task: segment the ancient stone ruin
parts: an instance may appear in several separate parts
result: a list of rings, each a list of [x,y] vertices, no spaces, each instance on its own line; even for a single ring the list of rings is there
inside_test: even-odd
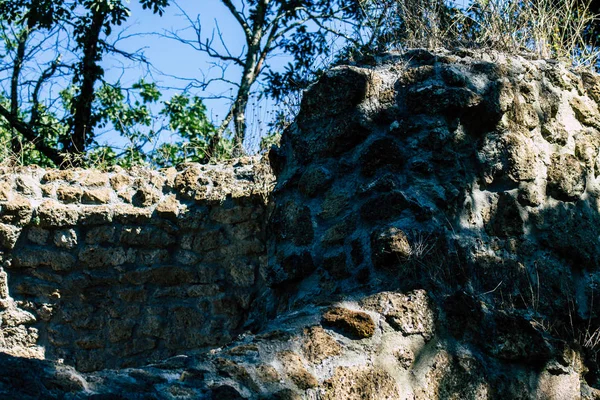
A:
[[[412,50],[400,55],[389,54],[368,65],[335,67],[305,94],[299,116],[283,135],[281,146],[264,158],[245,158],[222,165],[185,165],[163,171],[3,169],[0,184],[0,364],[0,398],[139,399],[600,399],[600,111],[600,77],[553,62],[493,53]]]

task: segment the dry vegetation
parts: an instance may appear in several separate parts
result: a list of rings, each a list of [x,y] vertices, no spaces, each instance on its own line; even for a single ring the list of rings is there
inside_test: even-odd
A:
[[[455,1],[445,0],[369,0],[364,2],[366,11],[370,16],[366,23],[372,31],[371,42],[391,44],[396,48],[415,47],[431,48],[461,46],[496,49],[512,53],[531,53],[541,58],[552,58],[573,63],[577,66],[594,66],[600,53],[591,38],[590,29],[599,22],[599,17],[591,10],[592,0],[473,0],[463,7]]]

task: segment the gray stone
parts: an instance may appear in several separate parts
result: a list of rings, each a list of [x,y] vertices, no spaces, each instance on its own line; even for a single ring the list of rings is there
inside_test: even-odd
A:
[[[124,227],[120,234],[120,242],[124,244],[138,246],[144,246],[164,248],[169,246],[175,242],[175,238],[163,230],[150,226],[136,226],[134,227]]]
[[[115,226],[100,226],[90,229],[87,233],[85,239],[86,244],[95,244],[110,243],[114,243],[116,228]]]
[[[72,269],[76,262],[75,258],[69,252],[44,249],[21,249],[15,253],[13,266],[20,268],[36,268],[44,266],[49,266],[52,270],[59,271],[67,271]]]
[[[310,168],[305,171],[300,179],[299,184],[299,188],[302,193],[309,197],[313,197],[318,191],[323,190],[328,186],[332,179],[332,174],[326,167],[320,166],[316,166]]]
[[[42,245],[46,244],[47,241],[49,236],[49,231],[38,227],[32,227],[28,229],[27,233],[27,237],[31,242],[35,244]]]
[[[406,294],[387,292],[383,292],[363,299],[360,304],[365,309],[378,312],[384,315],[387,322],[395,329],[400,331],[405,335],[421,334],[426,340],[431,340],[435,332],[436,319],[434,306],[426,291],[422,290],[417,290]]]
[[[77,234],[74,229],[69,229],[65,230],[60,230],[54,233],[54,244],[58,247],[69,249],[73,248],[77,245],[78,241]]]
[[[120,247],[103,247],[95,245],[86,246],[79,251],[78,258],[80,263],[89,268],[101,268],[112,267],[124,264],[127,260],[127,255],[125,250]]]

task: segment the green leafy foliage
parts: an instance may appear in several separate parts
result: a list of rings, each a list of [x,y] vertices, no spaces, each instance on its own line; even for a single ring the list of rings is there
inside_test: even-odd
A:
[[[162,95],[156,84],[141,80],[128,88],[124,88],[119,84],[110,85],[105,83],[97,90],[94,106],[94,112],[98,119],[98,128],[118,132],[125,143],[121,148],[101,145],[95,139],[90,145],[90,149],[76,160],[71,158],[69,162],[85,166],[107,167],[113,165],[128,167],[139,165],[170,166],[185,162],[200,162],[205,163],[215,159],[231,158],[232,148],[231,140],[222,137],[217,146],[217,152],[213,154],[208,152],[208,144],[213,139],[216,129],[206,116],[206,107],[198,97],[191,98],[185,95],[179,94],[166,101],[161,101]],[[5,121],[0,127],[0,161],[53,167],[57,166],[30,143],[26,143],[20,154],[11,154],[10,143],[13,133],[9,124]],[[40,108],[40,134],[49,146],[59,147],[60,138],[68,137],[68,126],[46,110]],[[61,99],[67,108],[77,95],[77,87],[70,86],[61,92]],[[178,140],[172,143],[163,143],[157,146],[161,133],[168,132]],[[9,101],[5,98],[0,102],[5,104]]]
[[[216,160],[231,157],[233,146],[232,141],[225,138],[215,138],[216,128],[208,119],[205,106],[199,97],[189,97],[185,95],[175,95],[170,100],[165,102],[161,114],[167,117],[169,121],[169,128],[173,131],[177,132],[182,140],[173,144],[163,144],[157,151],[153,158],[154,163],[162,166],[192,161],[197,162],[205,162],[211,159]],[[211,149],[211,143],[217,139],[215,147]]]
[[[101,128],[108,121],[114,124],[118,131],[134,138],[141,135],[132,126],[137,125],[148,125],[150,117],[147,107],[140,105],[119,108],[124,102],[120,96],[118,87],[109,88],[102,80],[105,72],[101,64],[104,56],[109,52],[118,52],[108,41],[114,27],[122,25],[130,15],[126,0],[2,0],[0,4],[0,23],[4,47],[12,56],[4,60],[14,65],[4,65],[5,70],[12,70],[10,93],[4,94],[11,102],[0,108],[0,113],[11,128],[12,135],[11,146],[14,153],[25,151],[23,143],[29,143],[56,166],[84,159],[84,153],[95,146],[96,128]],[[20,83],[24,78],[22,65],[28,61],[28,47],[32,46],[36,52],[35,44],[30,42],[30,38],[37,34],[39,38],[45,37],[56,38],[56,58],[46,63],[36,59],[40,73],[37,77],[27,76],[28,85]],[[40,98],[40,93],[44,93],[44,86],[50,86],[56,74],[62,79],[70,79],[71,86],[60,93],[59,98]],[[169,0],[139,0],[144,8],[161,15]],[[156,89],[141,83],[143,103],[157,98]],[[73,55],[76,60],[64,65],[60,60],[63,50]],[[54,119],[57,128],[48,129],[48,118]],[[52,110],[43,105],[52,104]]]
[[[230,157],[231,153],[231,140],[222,139],[217,148],[219,153],[211,154],[208,149],[216,131],[206,114],[206,108],[201,99],[180,94],[175,95],[169,100],[161,101],[162,95],[156,84],[141,80],[126,91],[118,85],[103,85],[99,90],[97,96],[97,107],[101,128],[109,126],[120,134],[127,142],[122,152],[118,154],[111,148],[97,146],[91,157],[96,160],[128,167],[133,165],[148,164],[164,167],[186,162],[207,162],[211,160]],[[160,132],[169,131],[177,140],[171,143],[162,143],[156,147]]]

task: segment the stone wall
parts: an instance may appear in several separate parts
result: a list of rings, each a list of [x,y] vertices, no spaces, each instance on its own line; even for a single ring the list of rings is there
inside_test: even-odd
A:
[[[267,214],[266,199],[272,179],[268,167],[258,159],[245,159],[230,165],[210,166],[187,165],[162,171],[139,170],[106,172],[78,170],[56,171],[37,168],[3,169],[0,173],[0,244],[1,248],[0,291],[2,323],[0,331],[0,345],[13,354],[60,359],[82,371],[137,365],[183,352],[227,343],[240,332],[256,289],[257,270],[265,261],[265,225]]]
[[[43,205],[40,193],[32,206],[23,205],[23,174],[11,175],[10,199],[2,205],[3,237],[5,265],[12,301],[3,290],[3,331],[7,349],[14,351],[19,340],[36,339],[28,327],[39,329],[39,341],[52,358],[64,353],[67,365],[0,355],[10,378],[0,380],[0,397],[84,399],[96,394],[136,399],[421,399],[600,399],[600,313],[597,308],[600,255],[600,77],[548,60],[535,60],[493,52],[413,50],[379,57],[367,65],[340,66],[328,72],[305,93],[300,113],[268,156],[277,181],[265,204],[262,199],[270,189],[262,167],[226,166],[224,175],[231,178],[232,199],[213,203],[228,196],[210,194],[224,186],[206,177],[219,167],[186,166],[162,187],[166,194],[151,207],[140,203],[153,196],[133,190],[125,201],[110,189],[112,222],[100,222],[102,206],[68,205],[57,187],[81,188],[81,199],[91,200],[84,171],[74,184],[53,183],[48,196],[57,198],[50,208]],[[137,259],[142,244],[154,242],[170,261],[149,267]],[[123,354],[122,360],[139,367],[81,374],[68,365],[91,370],[105,366]],[[195,213],[171,215],[160,204],[171,195]],[[107,228],[116,242],[86,243],[90,229]],[[152,215],[142,223],[123,217],[120,207]],[[189,297],[197,286],[223,291],[203,297]],[[48,223],[54,224],[43,245],[33,243]],[[100,330],[73,326],[93,320],[101,314]],[[132,346],[146,343],[154,348],[126,357]],[[87,350],[79,348],[100,338],[106,347]],[[110,266],[114,260],[125,260],[136,249],[136,261]],[[61,348],[48,339],[65,337],[72,341]],[[24,288],[33,286],[47,292],[29,294]],[[33,218],[22,230],[14,222]],[[40,171],[33,187],[43,190]],[[78,278],[95,279],[86,289]],[[238,197],[232,191],[238,185],[244,189]],[[123,252],[120,259],[103,251]],[[205,281],[201,271],[216,273]],[[86,226],[89,217],[101,225]],[[69,251],[73,236],[76,232],[77,244]],[[180,355],[154,362],[158,358],[176,353]],[[86,270],[65,271],[69,265]],[[78,316],[64,310],[82,310]]]

